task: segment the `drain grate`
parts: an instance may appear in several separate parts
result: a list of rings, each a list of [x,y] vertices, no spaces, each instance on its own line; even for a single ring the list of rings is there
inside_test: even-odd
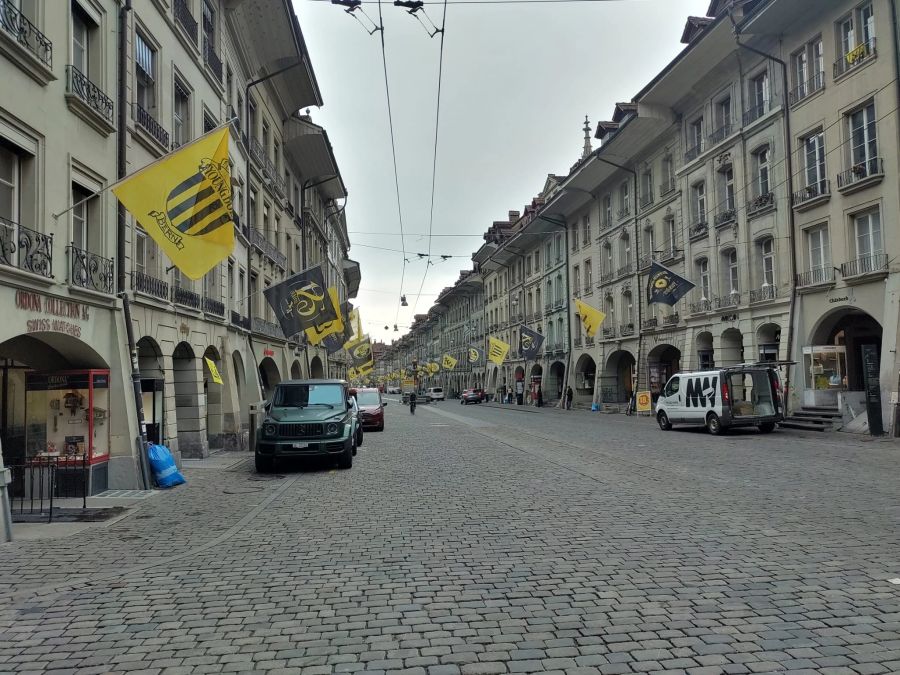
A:
[[[93,499],[101,499],[105,498],[114,499],[133,499],[137,500],[150,498],[159,493],[155,490],[109,490],[91,497]]]

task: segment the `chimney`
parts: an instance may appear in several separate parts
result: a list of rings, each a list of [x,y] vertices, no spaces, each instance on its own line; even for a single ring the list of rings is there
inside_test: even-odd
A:
[[[511,210],[508,213],[509,221],[510,225],[516,222],[520,217],[520,211]]]

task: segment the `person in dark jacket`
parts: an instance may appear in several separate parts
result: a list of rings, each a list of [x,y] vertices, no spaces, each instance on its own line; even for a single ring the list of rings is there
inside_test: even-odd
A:
[[[572,402],[574,393],[571,386],[567,386],[565,394],[565,406],[566,410],[571,410]]]
[[[536,395],[537,403],[537,407],[541,407],[543,406],[543,402],[542,389],[540,385],[538,385]]]

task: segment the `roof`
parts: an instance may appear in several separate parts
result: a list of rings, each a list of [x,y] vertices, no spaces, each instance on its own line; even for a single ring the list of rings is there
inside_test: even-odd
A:
[[[702,17],[688,16],[685,27],[681,37],[681,42],[685,44],[689,44],[695,40],[704,30],[708,26],[713,22],[713,19],[708,17]]]

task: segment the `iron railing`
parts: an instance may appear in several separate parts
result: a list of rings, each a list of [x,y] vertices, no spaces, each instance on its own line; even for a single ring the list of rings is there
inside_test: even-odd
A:
[[[594,337],[586,336],[585,339],[585,346],[589,347],[594,346],[595,342],[595,338]]]
[[[880,272],[888,270],[888,255],[880,253],[860,257],[852,261],[841,263],[841,273],[843,277],[851,277]]]
[[[602,331],[603,337],[607,339],[616,337],[616,328],[611,326],[609,327],[603,327]]]
[[[702,299],[698,301],[689,304],[689,308],[691,313],[698,313],[711,311],[712,307],[712,302],[707,299]]]
[[[52,43],[21,11],[13,0],[0,0],[0,28],[11,35],[48,68],[52,68]]]
[[[626,204],[617,210],[617,218],[621,220],[630,215],[630,205]]]
[[[262,168],[266,165],[267,158],[266,154],[266,150],[262,145],[259,140],[255,138],[251,138],[250,143],[250,154],[252,159]]]
[[[659,193],[661,197],[666,195],[674,191],[676,186],[676,182],[674,177],[670,177],[668,181],[661,183],[659,187]]]
[[[0,264],[20,269],[48,278],[53,278],[52,267],[53,235],[41,233],[0,217]]]
[[[643,320],[641,324],[642,330],[649,330],[657,328],[658,324],[658,317],[651,317]]]
[[[775,204],[775,197],[774,192],[770,191],[754,198],[747,203],[747,212],[749,216],[772,208]]]
[[[651,266],[652,262],[653,254],[652,252],[650,253],[645,253],[640,255],[638,259],[638,269],[643,270]]]
[[[731,122],[726,122],[716,129],[709,137],[710,146],[716,145],[732,134],[732,126]]]
[[[253,317],[252,322],[252,331],[264,335],[278,339],[285,339],[281,329],[279,325],[259,317]]]
[[[615,385],[602,385],[600,388],[600,397],[602,402],[607,403],[625,402],[628,398],[620,396],[619,386]]]
[[[69,261],[69,281],[70,285],[103,293],[110,294],[114,293],[115,261],[77,247],[73,244],[67,247]]]
[[[207,296],[203,296],[202,301],[202,308],[205,313],[221,317],[225,317],[225,306],[223,302]]]
[[[838,188],[840,190],[848,187],[872,177],[884,175],[883,162],[882,158],[878,157],[873,157],[854,164],[848,169],[838,174],[837,178]]]
[[[771,99],[768,99],[757,102],[744,111],[743,116],[743,125],[748,126],[763,116],[771,110],[773,101]]]
[[[654,203],[654,196],[651,190],[640,195],[640,208],[646,208]]]
[[[175,284],[172,288],[172,302],[187,307],[198,310],[201,310],[201,296],[197,293],[191,290]]]
[[[789,101],[790,105],[794,105],[805,99],[809,96],[823,89],[825,84],[824,75],[824,71],[820,71],[807,81],[800,83],[793,89],[789,93]]]
[[[678,323],[680,319],[679,313],[675,312],[668,315],[664,316],[662,321],[663,325],[673,325]]]
[[[241,316],[239,312],[231,310],[231,321],[232,325],[245,330],[250,330],[251,324],[249,317]]]
[[[582,338],[577,336],[574,340],[574,345],[577,349],[578,348],[582,347]]]
[[[691,147],[689,147],[685,153],[685,162],[689,162],[695,159],[700,155],[703,150],[702,143],[698,143]]]
[[[803,287],[835,282],[835,269],[830,266],[816,268],[800,273],[796,274],[796,286]]]
[[[48,523],[53,521],[54,499],[81,499],[81,508],[85,510],[89,487],[89,465],[85,454],[78,455],[44,456],[39,455],[7,466],[11,474],[11,482],[9,486],[10,507],[13,516],[26,520],[46,516]]]
[[[697,217],[689,229],[689,239],[693,241],[694,240],[707,236],[709,229],[705,214]]]
[[[131,286],[132,290],[142,293],[164,300],[169,300],[169,286],[167,282],[139,271],[131,271]]]
[[[221,82],[223,75],[223,65],[221,60],[216,52],[212,43],[205,35],[203,41],[203,50],[204,62],[216,77],[217,81]]]
[[[633,323],[623,324],[619,329],[619,334],[622,336],[629,336],[635,334],[635,327]]]
[[[877,55],[875,38],[873,37],[868,41],[860,44],[848,52],[841,58],[834,62],[833,69],[833,77],[840,77],[854,68],[864,63]]]
[[[182,27],[194,43],[197,43],[198,31],[198,23],[192,14],[187,0],[174,0],[174,15],[176,20]]]
[[[67,81],[66,93],[76,97],[100,116],[111,126],[114,122],[114,101],[109,97],[83,73],[73,65],[66,65],[66,72]]]
[[[170,137],[168,131],[154,118],[152,114],[135,102],[133,105],[133,116],[135,123],[145,131],[164,148],[168,149],[170,145]]]
[[[617,267],[616,276],[619,277],[633,273],[633,264],[630,260],[623,265],[618,268]]]
[[[761,288],[751,290],[749,300],[752,303],[773,300],[777,298],[777,286],[768,284],[764,284]]]
[[[251,232],[251,243],[267,257],[283,270],[286,269],[286,256],[260,232],[254,228]]]
[[[807,203],[820,198],[830,196],[830,180],[822,180],[805,187],[793,193],[792,198],[793,204],[796,208]]]
[[[740,302],[740,293],[734,292],[722,296],[719,296],[715,298],[714,302],[716,309],[720,309],[733,307],[737,307]]]
[[[736,221],[737,213],[736,208],[730,207],[732,208],[722,208],[714,215],[714,226],[717,227],[723,226]]]

